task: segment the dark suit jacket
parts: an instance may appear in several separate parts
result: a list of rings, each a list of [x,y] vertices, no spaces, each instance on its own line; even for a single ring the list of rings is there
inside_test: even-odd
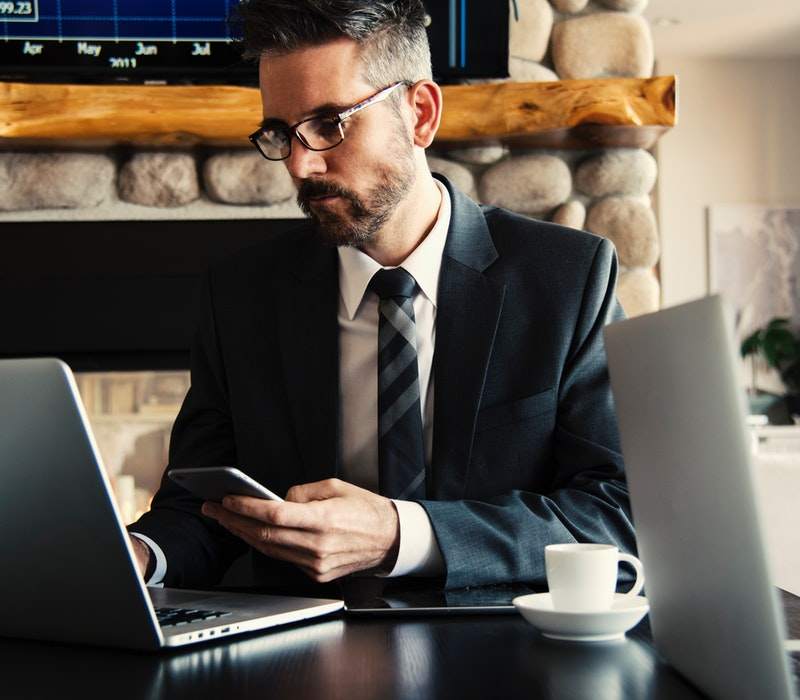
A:
[[[543,582],[545,544],[572,541],[614,543],[625,551],[634,551],[635,543],[601,332],[603,325],[622,316],[614,295],[617,268],[613,246],[605,238],[534,220],[494,207],[480,207],[442,178],[452,197],[452,216],[441,267],[436,324],[433,454],[426,481],[427,500],[421,502],[429,516],[446,565],[445,584],[448,588],[502,581]],[[282,496],[290,486],[336,476],[340,467],[338,371],[338,264],[336,250],[320,244],[311,223],[298,230],[250,249],[212,268],[205,279],[198,330],[192,346],[192,384],[172,432],[169,467],[236,465]],[[131,529],[147,534],[161,545],[168,559],[167,585],[206,586],[216,581],[245,546],[198,512],[201,503],[165,477],[151,509]],[[257,581],[289,584],[303,578],[296,568],[253,553]]]

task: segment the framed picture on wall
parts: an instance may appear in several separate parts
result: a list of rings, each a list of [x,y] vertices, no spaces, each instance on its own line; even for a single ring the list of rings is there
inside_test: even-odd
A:
[[[737,339],[740,343],[755,330],[763,327],[772,319],[778,317],[788,318],[794,328],[800,328],[800,208],[784,208],[740,204],[736,205],[714,205],[707,208],[708,254],[708,293],[720,293],[734,307]],[[742,367],[749,386],[782,395],[784,388],[778,375],[759,358]]]
[[[788,317],[795,327],[800,327],[800,208],[783,208],[737,204],[733,205],[715,205],[708,207],[708,293],[720,293],[735,307],[737,334],[740,340],[775,317]]]

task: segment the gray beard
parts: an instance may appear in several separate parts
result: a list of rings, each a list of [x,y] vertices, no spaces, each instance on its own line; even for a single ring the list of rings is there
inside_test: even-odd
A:
[[[350,190],[339,190],[340,196],[349,203],[348,210],[344,216],[328,211],[315,212],[298,195],[298,203],[302,210],[315,221],[320,237],[325,245],[359,247],[372,239],[382,228],[400,203],[408,194],[416,178],[412,153],[410,148],[403,154],[397,154],[399,167],[384,169],[379,183],[369,191],[363,199]]]

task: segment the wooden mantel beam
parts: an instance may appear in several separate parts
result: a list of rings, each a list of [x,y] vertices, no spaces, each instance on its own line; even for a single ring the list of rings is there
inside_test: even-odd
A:
[[[150,145],[188,146],[200,143],[247,146],[246,136],[256,128],[262,116],[258,89],[228,86],[149,86],[34,84],[0,82],[0,146],[5,149],[30,145],[83,146],[123,143]],[[676,76],[665,76],[646,79],[618,78],[531,83],[508,82],[444,87],[444,115],[436,143],[444,146],[499,139],[510,144],[550,147],[586,147],[606,145],[651,146],[662,132],[676,124]]]
[[[676,124],[676,76],[661,76],[647,79],[616,78],[529,83],[508,82],[475,86],[461,85],[445,87],[445,109],[437,140],[441,143],[498,139],[510,144],[546,147],[584,147],[597,145],[650,147],[662,133]]]

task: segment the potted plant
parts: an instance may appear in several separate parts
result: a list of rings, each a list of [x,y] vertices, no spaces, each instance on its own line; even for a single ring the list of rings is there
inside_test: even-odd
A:
[[[773,318],[767,325],[755,331],[742,342],[740,351],[743,358],[751,357],[751,388],[750,392],[751,406],[757,405],[759,393],[756,387],[756,358],[760,356],[764,358],[768,366],[778,371],[786,389],[785,401],[790,415],[800,415],[800,341],[789,326],[789,318]]]

